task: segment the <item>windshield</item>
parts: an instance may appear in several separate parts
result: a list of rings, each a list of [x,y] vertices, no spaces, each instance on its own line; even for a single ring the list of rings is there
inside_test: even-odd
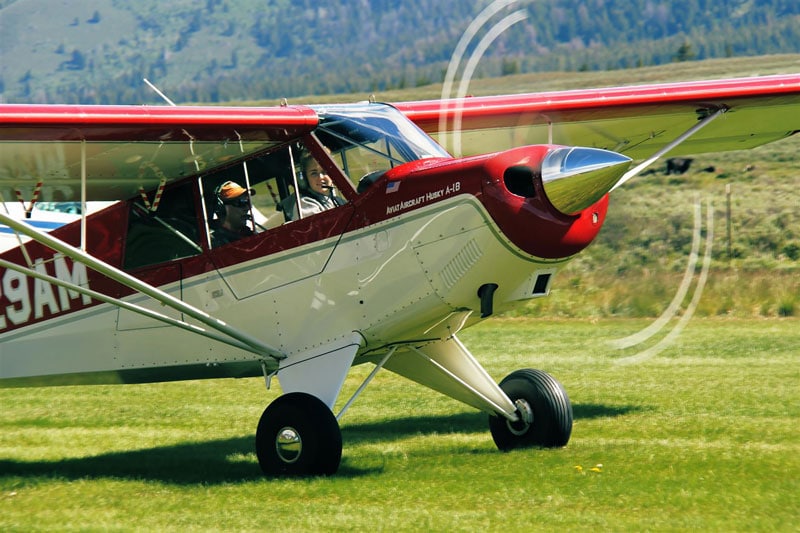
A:
[[[387,104],[361,104],[313,107],[320,117],[320,123],[315,133],[321,142],[330,150],[331,154],[353,183],[357,183],[363,177],[369,174],[385,171],[398,165],[419,159],[451,156],[401,113]]]

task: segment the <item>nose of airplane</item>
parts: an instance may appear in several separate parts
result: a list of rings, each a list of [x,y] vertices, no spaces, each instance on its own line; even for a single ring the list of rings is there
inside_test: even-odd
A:
[[[575,214],[599,201],[605,194],[609,192],[629,167],[632,160],[622,154],[602,149],[582,147],[562,147],[551,150],[542,161],[541,173],[543,186],[548,199],[553,206],[564,214]]]

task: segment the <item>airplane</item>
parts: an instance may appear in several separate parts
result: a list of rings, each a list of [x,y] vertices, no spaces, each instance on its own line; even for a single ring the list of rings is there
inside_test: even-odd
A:
[[[0,387],[157,382],[214,378],[263,377],[268,388],[278,378],[282,394],[266,407],[255,430],[255,448],[259,466],[267,477],[335,475],[342,457],[341,418],[378,372],[384,368],[488,414],[490,435],[500,450],[565,446],[572,433],[573,411],[563,384],[543,370],[522,368],[496,382],[457,337],[460,331],[532,299],[547,297],[562,267],[598,237],[614,190],[664,156],[747,149],[791,136],[800,130],[800,74],[397,103],[362,102],[332,105],[283,105],[272,107],[162,106],[0,105],[0,191],[4,205],[19,203],[16,213],[0,208],[0,221],[15,238],[0,255]],[[32,223],[36,204],[73,206],[71,222],[46,228]],[[350,367],[370,363],[373,369],[336,415],[334,410]]]

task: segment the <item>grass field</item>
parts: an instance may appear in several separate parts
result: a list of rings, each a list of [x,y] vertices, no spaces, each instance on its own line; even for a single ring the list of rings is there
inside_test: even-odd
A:
[[[706,318],[693,320],[674,344],[649,360],[624,365],[632,352],[615,353],[608,342],[646,327],[644,320],[567,320],[495,319],[462,333],[462,338],[497,379],[519,367],[538,367],[555,374],[570,394],[576,415],[572,439],[565,449],[498,452],[492,443],[484,415],[386,372],[380,374],[342,420],[344,455],[339,474],[331,478],[274,481],[262,478],[252,449],[255,426],[262,409],[279,391],[266,392],[258,379],[144,385],[0,390],[0,531],[63,530],[434,530],[438,531],[609,530],[795,531],[800,517],[796,496],[800,493],[800,364],[800,322],[797,318],[747,320]],[[340,401],[344,401],[370,369],[365,367],[352,371]]]

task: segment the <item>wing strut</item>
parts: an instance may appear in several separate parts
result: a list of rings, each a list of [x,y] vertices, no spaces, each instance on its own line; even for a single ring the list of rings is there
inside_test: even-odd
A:
[[[397,345],[391,347],[387,353],[370,373],[348,401],[344,405],[336,416],[336,420],[340,420],[347,410],[368,385],[379,371],[382,369],[385,364],[394,354],[398,347]]]
[[[512,422],[519,421],[519,416],[516,411],[505,406],[501,405],[483,391],[457,374],[457,373],[438,361],[415,346],[409,346],[408,348],[444,374],[483,402],[494,410],[498,416],[502,416]],[[451,337],[458,347],[463,348],[463,346],[456,337]],[[504,393],[501,392],[509,405],[513,405]],[[480,370],[485,374],[482,368]]]
[[[235,347],[247,351],[252,351],[251,347],[235,340],[204,329],[198,326],[176,319],[155,311],[108,296],[104,294],[58,278],[47,274],[15,263],[0,259],[0,267],[16,271],[30,277],[39,279],[51,284],[88,296],[93,299],[116,306],[166,323]]]
[[[50,248],[72,259],[85,265],[117,282],[146,295],[167,306],[191,317],[232,339],[237,340],[236,346],[246,346],[248,350],[262,356],[267,356],[277,360],[285,359],[286,355],[279,351],[244,332],[230,326],[226,323],[209,315],[201,310],[106,263],[93,257],[86,252],[66,243],[23,222],[18,221],[0,212],[0,222]],[[110,303],[122,307],[118,300],[111,299]]]
[[[143,81],[155,92],[171,106],[176,106],[175,102],[168,98],[165,94],[146,78],[143,78]]]
[[[727,107],[723,107],[706,116],[666,146],[657,152],[649,158],[624,174],[609,192],[611,192],[629,180],[637,175],[667,153],[682,143],[718,117],[727,112]]]

